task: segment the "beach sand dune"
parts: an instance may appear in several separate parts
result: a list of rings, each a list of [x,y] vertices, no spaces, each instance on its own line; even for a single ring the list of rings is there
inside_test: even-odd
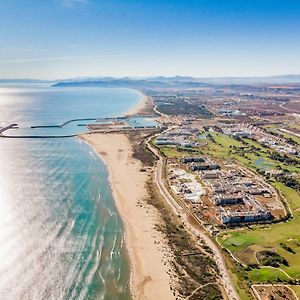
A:
[[[132,147],[126,135],[120,134],[86,134],[81,137],[94,148],[106,164],[109,172],[109,179],[118,210],[124,223],[126,243],[132,267],[131,282],[131,288],[134,299],[164,300],[175,299],[175,297],[170,289],[170,277],[168,273],[169,267],[164,258],[164,253],[157,242],[163,240],[162,236],[154,229],[158,216],[154,208],[146,204],[145,200],[148,195],[145,185],[149,175],[147,172],[141,172],[142,165],[140,161],[132,158]]]

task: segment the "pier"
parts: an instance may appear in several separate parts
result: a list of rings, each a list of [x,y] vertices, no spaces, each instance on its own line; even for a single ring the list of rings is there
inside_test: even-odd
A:
[[[95,118],[79,118],[75,119],[72,119],[65,122],[59,125],[36,125],[29,127],[33,129],[44,128],[61,128],[69,124],[70,123],[80,121],[96,121],[99,119]]]
[[[16,123],[12,124],[11,124],[7,126],[0,129],[0,135],[2,135],[2,133],[9,129],[18,129],[18,124],[14,124]]]
[[[84,121],[89,121],[104,122],[123,121],[127,120],[131,118],[135,117],[135,116],[131,117],[127,116],[123,116],[119,117],[112,117],[94,118],[78,118],[69,120],[61,124],[55,125],[36,125],[29,127],[33,129],[42,128],[61,128],[73,122]],[[142,116],[144,118],[153,117],[153,115]],[[137,117],[142,117],[140,116],[136,116]]]
[[[93,121],[96,123],[90,124],[86,124],[80,123],[76,126],[85,127],[90,131],[88,133],[99,133],[120,132],[124,132],[146,130],[155,130],[160,126],[150,125],[146,125],[132,126],[124,122],[132,117],[125,117],[114,117],[92,118],[78,118],[69,120],[61,124],[55,125],[36,125],[30,126],[30,129],[36,129],[57,128],[59,129],[73,122],[84,121]],[[4,127],[0,129],[0,138],[10,138],[19,139],[23,138],[27,139],[32,138],[36,139],[40,138],[64,138],[75,137],[83,134],[82,132],[72,134],[52,135],[47,134],[35,135],[16,135],[2,134],[6,131],[10,129],[19,129],[19,125],[14,123]],[[110,123],[116,122],[116,125],[112,124],[109,126],[102,123]],[[125,123],[123,125],[120,123]]]

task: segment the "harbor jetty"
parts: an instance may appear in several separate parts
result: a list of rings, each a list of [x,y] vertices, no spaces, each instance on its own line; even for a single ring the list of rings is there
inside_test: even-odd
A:
[[[78,118],[69,120],[61,124],[47,125],[33,125],[28,128],[33,130],[55,128],[60,129],[64,127],[69,124],[76,122],[83,122],[76,125],[82,127],[86,127],[89,131],[89,133],[102,133],[123,132],[146,130],[153,130],[158,128],[158,125],[143,125],[139,124],[135,125],[130,124],[129,122],[132,117],[124,116],[120,117],[115,117],[93,118]],[[13,135],[5,133],[8,129],[19,129],[18,124],[11,124],[0,129],[0,137],[5,138],[62,138],[75,137],[87,132],[81,132],[69,134],[44,134],[37,134]]]

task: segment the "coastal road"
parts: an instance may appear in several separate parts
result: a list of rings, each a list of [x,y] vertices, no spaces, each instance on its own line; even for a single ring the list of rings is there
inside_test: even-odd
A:
[[[183,223],[186,228],[190,232],[191,232],[196,239],[202,239],[207,246],[211,249],[213,254],[214,260],[219,268],[222,284],[229,300],[241,300],[232,282],[228,271],[222,254],[219,248],[216,244],[207,234],[206,230],[196,216],[187,208],[182,206],[176,201],[167,188],[165,180],[163,176],[164,161],[156,149],[151,145],[148,139],[147,144],[148,148],[159,158],[156,164],[155,169],[155,180],[160,192],[174,213],[178,216],[184,221]],[[189,216],[193,216],[193,218],[197,223],[197,225],[191,222]]]

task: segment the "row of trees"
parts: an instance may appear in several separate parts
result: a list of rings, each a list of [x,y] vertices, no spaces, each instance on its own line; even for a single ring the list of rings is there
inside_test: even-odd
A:
[[[276,175],[275,178],[276,180],[282,183],[286,186],[294,189],[300,192],[300,182],[296,179],[292,177],[287,174],[278,174],[280,175]]]
[[[296,158],[293,158],[285,154],[283,155],[279,154],[281,153],[276,152],[272,152],[269,156],[270,158],[274,160],[279,161],[286,164],[291,165],[299,166],[300,164],[300,160]]]

